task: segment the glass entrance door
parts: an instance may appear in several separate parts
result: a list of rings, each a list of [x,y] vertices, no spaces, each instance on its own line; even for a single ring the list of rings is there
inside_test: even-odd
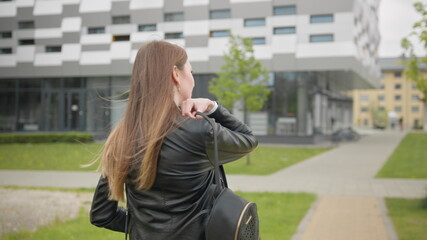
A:
[[[43,101],[44,125],[44,131],[85,131],[85,99],[85,95],[84,91],[80,90],[48,90],[43,93]]]
[[[64,129],[70,131],[84,131],[84,112],[85,114],[84,107],[84,96],[85,94],[80,91],[67,91],[64,96],[64,101],[65,99],[64,106],[65,124]]]

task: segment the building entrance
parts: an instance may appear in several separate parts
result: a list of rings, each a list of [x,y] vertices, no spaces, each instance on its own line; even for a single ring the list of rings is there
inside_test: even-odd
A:
[[[43,126],[43,131],[85,131],[85,118],[86,114],[85,103],[85,92],[83,89],[75,90],[52,90],[51,89],[43,91],[42,102],[43,107],[42,112],[44,121]]]

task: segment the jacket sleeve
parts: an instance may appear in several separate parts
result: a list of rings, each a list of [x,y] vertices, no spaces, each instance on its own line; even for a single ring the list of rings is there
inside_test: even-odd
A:
[[[115,231],[125,232],[126,228],[126,223],[127,219],[126,214],[126,210],[122,207],[118,207],[118,202],[113,200],[109,200],[109,186],[107,178],[101,177],[96,188],[90,212],[90,220],[92,224],[96,226],[101,227]]]
[[[218,109],[208,116],[216,120],[214,125],[218,143],[219,161],[221,165],[238,159],[249,153],[257,147],[258,142],[247,125],[243,123],[236,118],[225,108],[218,104]],[[207,153],[210,159],[214,160],[214,148],[213,131],[211,131],[206,141],[207,149]]]

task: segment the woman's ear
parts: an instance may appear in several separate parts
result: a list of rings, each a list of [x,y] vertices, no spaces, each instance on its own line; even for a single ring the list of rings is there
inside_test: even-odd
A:
[[[172,79],[173,83],[177,86],[179,86],[180,83],[178,75],[178,70],[180,69],[176,68],[178,67],[174,65],[173,68],[172,75]]]

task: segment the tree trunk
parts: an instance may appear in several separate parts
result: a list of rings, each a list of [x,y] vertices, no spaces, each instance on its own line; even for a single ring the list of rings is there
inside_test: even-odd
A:
[[[243,101],[244,109],[244,123],[248,125],[249,126],[248,112],[247,109],[245,100]],[[246,156],[246,161],[247,165],[250,165],[251,163],[250,154],[249,152]]]

